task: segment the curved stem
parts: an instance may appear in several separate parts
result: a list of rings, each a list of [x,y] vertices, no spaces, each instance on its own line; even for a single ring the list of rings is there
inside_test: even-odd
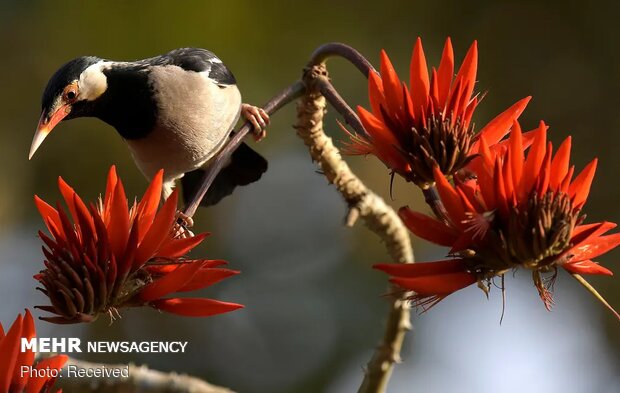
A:
[[[252,125],[247,121],[234,135],[224,148],[220,152],[217,157],[207,170],[204,175],[199,189],[183,212],[188,217],[192,217],[195,213],[205,195],[215,178],[222,168],[228,161],[230,156],[241,143],[245,137],[252,129]],[[267,102],[263,108],[270,116],[285,105],[302,95],[305,90],[305,86],[301,81],[297,81]]]
[[[347,60],[351,63],[368,78],[369,72],[375,70],[371,63],[359,52],[355,49],[345,44],[336,42],[327,43],[317,48],[312,54],[309,64],[312,65],[319,65],[325,63],[329,57],[338,56]]]
[[[358,116],[340,95],[331,83],[327,77],[322,76],[318,76],[315,81],[317,87],[321,93],[327,100],[344,118],[347,124],[348,124],[358,133],[364,135],[368,135]]]

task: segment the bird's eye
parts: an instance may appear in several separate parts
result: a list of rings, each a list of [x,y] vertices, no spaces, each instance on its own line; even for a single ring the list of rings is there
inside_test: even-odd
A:
[[[77,98],[77,88],[76,84],[72,84],[68,86],[64,89],[63,95],[63,99],[67,102],[72,102],[76,100]]]

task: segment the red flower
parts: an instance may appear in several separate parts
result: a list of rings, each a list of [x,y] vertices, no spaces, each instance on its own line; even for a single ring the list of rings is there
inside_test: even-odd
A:
[[[201,298],[163,298],[171,293],[198,290],[239,272],[217,267],[226,263],[222,261],[185,259],[185,255],[205,238],[207,233],[178,239],[175,228],[177,197],[176,191],[167,199],[159,211],[163,171],[156,175],[141,200],[129,209],[123,186],[113,167],[109,171],[105,196],[97,205],[87,206],[68,184],[59,177],[59,187],[73,220],[59,204],[56,210],[35,195],[35,202],[52,237],[38,232],[44,243],[45,269],[35,276],[44,288],[38,288],[50,298],[51,305],[37,307],[57,315],[40,319],[56,323],[91,322],[101,313],[112,313],[123,307],[147,305],[166,312],[190,316],[208,316],[239,309],[242,305]]]
[[[431,186],[434,180],[433,167],[438,165],[442,173],[450,176],[466,166],[479,150],[478,136],[484,135],[488,143],[495,144],[506,135],[513,121],[517,119],[528,103],[530,97],[521,100],[509,108],[475,134],[471,120],[480,98],[473,93],[476,80],[477,62],[477,43],[473,42],[455,78],[454,73],[454,57],[451,41],[447,39],[438,70],[433,68],[430,78],[420,38],[418,38],[413,50],[411,61],[409,86],[400,80],[385,51],[381,52],[380,74],[373,72],[369,73],[369,94],[371,112],[358,105],[358,113],[366,131],[366,135],[350,133],[351,141],[344,149],[347,154],[360,155],[373,154],[383,161],[392,171],[424,188]]]
[[[439,194],[448,214],[443,221],[403,208],[400,215],[407,227],[415,234],[434,243],[451,247],[450,253],[458,259],[410,265],[377,265],[376,267],[393,276],[392,281],[404,288],[416,292],[415,299],[423,305],[432,305],[451,293],[477,282],[483,290],[488,291],[490,280],[512,269],[523,267],[532,271],[534,282],[547,308],[552,306],[551,292],[558,265],[572,274],[618,316],[616,312],[578,274],[593,274],[612,275],[611,271],[591,260],[620,245],[620,234],[602,236],[617,225],[607,222],[582,225],[581,210],[587,199],[597,164],[596,159],[589,163],[581,173],[573,179],[574,167],[569,165],[571,138],[566,139],[552,158],[552,143],[546,141],[546,127],[542,121],[535,133],[533,143],[525,159],[523,139],[519,124],[515,121],[508,143],[495,149],[490,149],[483,134],[480,140],[480,155],[469,166],[477,174],[477,180],[455,181],[455,185],[450,184],[439,168],[435,167],[435,178]],[[542,278],[548,272],[550,277]]]
[[[56,378],[54,376],[63,366],[68,358],[64,355],[58,355],[44,359],[34,365],[35,355],[34,350],[28,349],[21,353],[21,338],[30,339],[35,338],[36,334],[33,318],[27,309],[23,318],[20,313],[6,334],[0,322],[0,392],[19,393],[23,392],[32,393],[43,393],[50,392]],[[24,367],[28,367],[28,372],[22,372]]]

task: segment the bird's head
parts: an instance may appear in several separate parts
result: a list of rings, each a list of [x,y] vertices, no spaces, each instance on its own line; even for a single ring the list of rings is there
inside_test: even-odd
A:
[[[29,154],[30,159],[47,136],[61,120],[89,116],[92,108],[91,104],[107,90],[107,79],[102,70],[106,62],[100,58],[87,56],[74,59],[60,67],[49,80],[42,97],[42,113],[34,136]]]

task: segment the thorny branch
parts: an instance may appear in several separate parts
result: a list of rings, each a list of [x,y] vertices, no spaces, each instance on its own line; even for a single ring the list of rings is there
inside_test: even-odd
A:
[[[336,109],[348,107],[335,91],[328,78],[325,64],[310,65],[306,70],[304,77],[308,89],[305,95],[298,103],[298,122],[296,126],[297,132],[309,149],[313,160],[317,162],[328,180],[341,194],[349,207],[349,213],[347,217],[347,225],[352,225],[358,216],[362,218],[367,226],[385,242],[388,253],[395,262],[406,263],[413,263],[413,252],[408,232],[395,212],[384,201],[365,186],[352,172],[329,137],[323,132],[323,118],[325,111],[325,96]],[[410,328],[409,309],[407,294],[394,290],[397,294],[393,298],[383,339],[368,364],[363,382],[359,389],[360,393],[377,393],[385,391],[394,365],[400,358],[400,352],[406,332]]]

